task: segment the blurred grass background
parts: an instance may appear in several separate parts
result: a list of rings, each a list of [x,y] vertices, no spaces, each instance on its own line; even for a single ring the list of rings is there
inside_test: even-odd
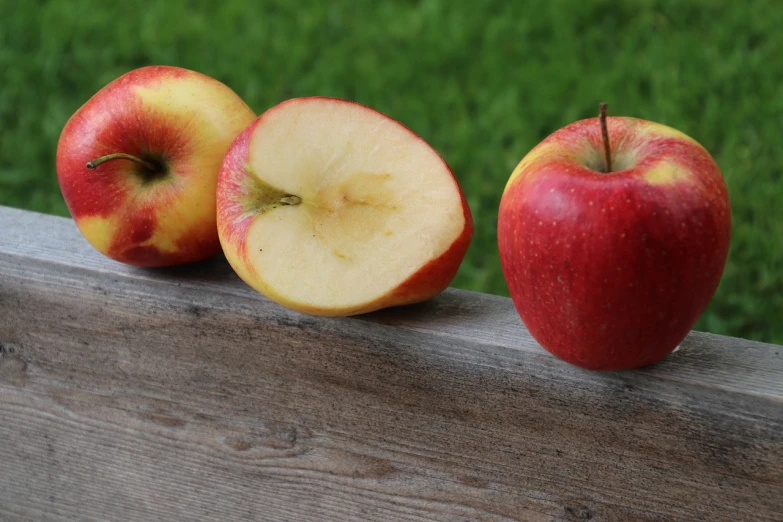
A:
[[[667,124],[690,134],[714,154],[729,184],[734,218],[732,249],[721,287],[696,329],[783,344],[783,187],[780,180],[783,169],[783,7],[778,0],[735,1],[571,0],[453,2],[446,0],[382,2],[343,1],[321,2],[255,1],[243,0],[168,2],[57,0],[0,1],[0,204],[67,216],[55,178],[54,156],[59,133],[70,115],[106,83],[135,67],[167,63],[197,70],[227,83],[258,113],[287,98],[306,95],[338,96],[369,105],[403,122],[431,143],[452,167],[466,191],[477,224],[474,240],[454,286],[508,296],[499,264],[495,232],[498,202],[505,182],[516,163],[546,135],[575,120],[596,115],[599,101],[609,101],[611,114],[634,116]]]

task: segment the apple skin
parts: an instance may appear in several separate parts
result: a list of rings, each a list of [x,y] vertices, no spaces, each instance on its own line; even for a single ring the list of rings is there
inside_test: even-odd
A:
[[[220,244],[217,232],[215,195],[217,175],[224,154],[237,134],[255,118],[255,114],[236,93],[219,81],[194,71],[170,66],[147,66],[128,72],[105,86],[73,114],[61,132],[56,153],[57,177],[65,202],[81,233],[98,251],[117,261],[138,266],[155,267],[198,261],[220,253]],[[128,160],[110,160],[89,171],[87,162],[112,153],[124,153],[156,162],[166,170],[153,180],[146,178],[143,166]]]
[[[256,186],[248,167],[250,163],[250,143],[256,128],[264,123],[264,119],[287,104],[326,100],[336,103],[349,103],[380,114],[385,118],[389,117],[372,109],[350,101],[329,97],[311,96],[287,100],[267,110],[238,135],[225,156],[218,178],[217,197],[219,237],[227,260],[239,277],[250,286],[277,303],[290,309],[316,316],[347,316],[367,313],[389,307],[406,305],[425,301],[444,291],[454,279],[471,241],[474,227],[468,202],[456,178],[446,163],[441,159],[451,175],[460,195],[465,225],[460,235],[444,253],[428,262],[386,295],[350,309],[302,306],[302,303],[292,301],[269,287],[250,261],[247,250],[247,234],[256,216],[251,209],[255,200]],[[423,139],[405,127],[412,135],[421,140]]]
[[[607,371],[641,367],[660,360],[674,350],[692,328],[717,289],[728,254],[731,231],[731,212],[727,187],[717,164],[704,148],[685,134],[666,126],[634,118],[612,116],[606,120],[615,169],[609,173],[599,172],[606,166],[599,118],[578,121],[553,133],[532,150],[513,171],[501,198],[498,221],[498,244],[502,268],[513,301],[525,326],[543,347],[559,358],[586,369]]]

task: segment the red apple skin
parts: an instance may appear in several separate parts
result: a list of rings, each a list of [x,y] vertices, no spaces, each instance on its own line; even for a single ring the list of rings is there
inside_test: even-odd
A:
[[[100,252],[117,261],[132,265],[150,267],[172,265],[202,260],[221,252],[216,223],[215,190],[218,170],[224,154],[233,139],[256,115],[229,87],[214,79],[194,71],[170,66],[149,66],[133,70],[112,81],[91,98],[69,119],[60,135],[56,158],[58,182],[68,209],[85,238]],[[139,157],[155,157],[165,164],[169,172],[165,179],[146,184],[140,181],[138,164],[127,160],[109,161],[90,171],[86,167],[87,162],[112,153],[124,153]]]
[[[608,117],[609,141],[619,170],[606,174],[593,169],[603,167],[603,145],[599,118],[582,120],[556,131],[531,151],[514,170],[501,199],[498,222],[498,243],[502,267],[513,302],[530,333],[543,347],[562,360],[587,369],[607,371],[640,367],[656,362],[674,350],[692,328],[717,289],[727,258],[731,232],[731,213],[727,187],[717,164],[705,149],[683,133],[662,125],[634,118]]]

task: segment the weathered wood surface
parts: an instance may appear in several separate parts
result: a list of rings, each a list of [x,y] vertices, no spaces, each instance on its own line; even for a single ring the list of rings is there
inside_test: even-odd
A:
[[[779,346],[693,332],[665,362],[642,370],[606,374],[590,373],[560,362],[539,348],[522,326],[509,299],[452,290],[425,304],[348,319],[313,318],[282,309],[242,284],[222,259],[181,268],[146,270],[121,266],[93,252],[69,220],[0,207],[0,520],[622,520],[783,520],[783,360]]]

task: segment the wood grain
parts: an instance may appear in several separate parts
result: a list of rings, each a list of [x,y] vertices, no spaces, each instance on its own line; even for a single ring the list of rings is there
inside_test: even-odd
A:
[[[664,362],[642,370],[604,374],[584,371],[553,359],[529,337],[508,299],[452,289],[425,304],[343,319],[312,318],[280,308],[243,285],[222,259],[166,270],[133,269],[100,257],[80,236],[70,220],[0,207],[0,474],[0,520],[783,520],[783,362],[779,346],[693,332]]]

